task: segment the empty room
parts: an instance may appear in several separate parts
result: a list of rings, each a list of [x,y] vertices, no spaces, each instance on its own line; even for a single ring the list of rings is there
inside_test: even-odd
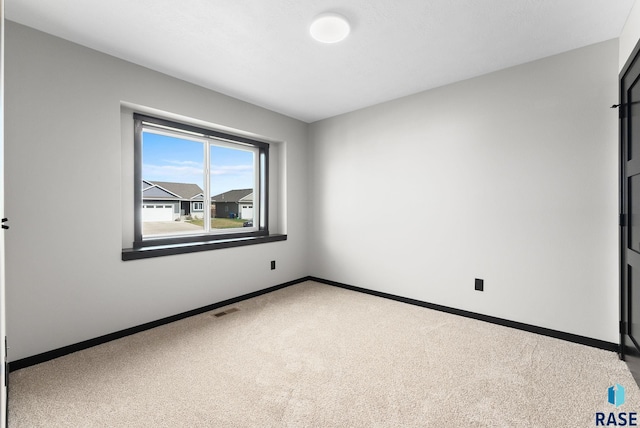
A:
[[[576,427],[637,425],[640,411],[640,220],[640,164],[634,155],[640,152],[640,4],[634,0],[569,0],[249,1],[1,0],[2,170],[0,252],[0,356],[6,361],[0,381],[0,427]]]

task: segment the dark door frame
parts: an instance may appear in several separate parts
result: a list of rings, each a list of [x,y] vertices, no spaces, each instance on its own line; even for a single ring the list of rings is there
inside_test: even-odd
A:
[[[619,347],[619,358],[627,362],[637,382],[640,386],[640,374],[632,367],[639,367],[640,355],[636,346],[626,346],[634,343],[629,336],[629,308],[628,273],[627,268],[628,235],[631,224],[627,196],[627,186],[628,136],[630,103],[626,96],[625,79],[630,70],[640,64],[640,39],[619,74],[619,104],[612,107],[618,107],[619,113],[619,245],[619,288],[620,292],[619,321],[619,332],[620,336]]]

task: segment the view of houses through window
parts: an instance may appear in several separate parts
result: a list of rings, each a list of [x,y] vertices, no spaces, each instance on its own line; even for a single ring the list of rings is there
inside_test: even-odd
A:
[[[141,155],[142,195],[141,215],[142,237],[179,236],[192,234],[241,232],[256,230],[253,223],[259,201],[255,196],[258,188],[259,152],[257,148],[179,130],[145,125],[142,131]]]

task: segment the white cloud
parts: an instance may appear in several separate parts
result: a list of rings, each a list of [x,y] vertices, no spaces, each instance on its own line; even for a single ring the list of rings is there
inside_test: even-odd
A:
[[[244,175],[253,171],[253,165],[212,165],[211,171],[211,175],[217,176],[224,175]]]
[[[162,161],[171,164],[185,166],[189,166],[202,169],[202,164],[201,162],[189,161],[165,160]]]
[[[155,180],[160,181],[181,182],[201,183],[202,181],[203,172],[202,167],[193,166],[159,165],[143,164],[142,169],[142,175],[144,179]]]

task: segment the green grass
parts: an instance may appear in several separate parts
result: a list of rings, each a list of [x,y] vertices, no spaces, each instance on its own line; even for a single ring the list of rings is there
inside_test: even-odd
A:
[[[211,221],[211,228],[214,229],[239,228],[243,228],[243,223],[247,220],[241,219],[217,218],[213,218]],[[205,224],[203,219],[194,219],[188,222],[201,227]]]

